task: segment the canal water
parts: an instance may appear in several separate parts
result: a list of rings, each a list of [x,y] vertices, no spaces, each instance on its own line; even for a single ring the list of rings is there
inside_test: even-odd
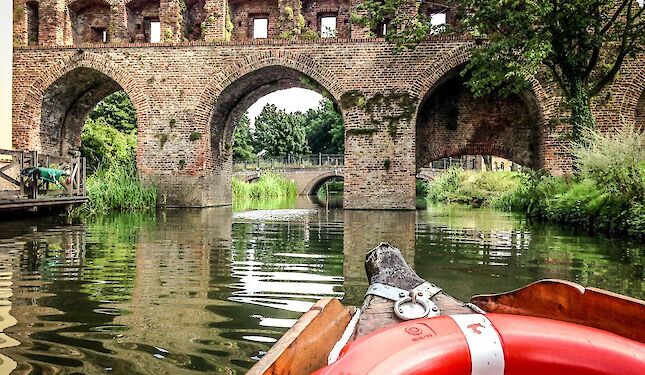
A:
[[[400,249],[419,274],[459,298],[468,299],[472,294],[507,291],[543,278],[560,278],[644,299],[644,245],[595,237],[551,226],[529,224],[520,217],[489,210],[446,207],[407,212],[343,211],[300,200],[280,202],[272,207],[251,203],[229,208],[161,211],[155,215],[120,215],[99,219],[84,225],[68,225],[56,219],[0,222],[0,375],[14,368],[16,374],[178,374],[201,373],[244,374],[319,297],[338,297],[348,304],[360,304],[367,284],[363,269],[364,252],[387,240]]]

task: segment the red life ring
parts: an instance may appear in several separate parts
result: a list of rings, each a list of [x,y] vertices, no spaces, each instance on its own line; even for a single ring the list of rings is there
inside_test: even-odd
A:
[[[366,374],[378,375],[423,374],[443,375],[483,374],[488,375],[501,374],[547,374],[551,375],[588,374],[645,374],[645,344],[594,328],[560,321],[523,316],[494,314],[481,315],[475,314],[436,317],[405,322],[376,332],[346,345],[338,361],[314,373],[315,375]]]

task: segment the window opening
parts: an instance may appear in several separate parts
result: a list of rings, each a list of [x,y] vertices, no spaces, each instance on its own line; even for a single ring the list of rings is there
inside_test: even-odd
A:
[[[159,43],[161,40],[161,25],[159,21],[151,21],[150,24],[150,43]]]
[[[253,21],[253,38],[258,39],[263,39],[268,38],[268,19],[266,18],[255,18]]]
[[[337,20],[336,16],[327,16],[321,17],[320,24],[320,32],[322,38],[332,38],[336,37],[336,28]]]

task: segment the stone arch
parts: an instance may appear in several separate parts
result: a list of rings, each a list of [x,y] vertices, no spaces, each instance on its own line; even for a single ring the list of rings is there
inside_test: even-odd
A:
[[[94,72],[125,91],[135,107],[139,132],[145,132],[148,123],[149,103],[144,92],[127,72],[108,59],[98,54],[89,53],[79,50],[75,55],[47,69],[37,78],[31,84],[22,97],[16,98],[17,106],[14,136],[14,144],[17,148],[42,150],[43,142],[40,131],[42,122],[43,106],[46,92],[56,81],[75,71],[85,70]]]
[[[411,88],[418,98],[425,98],[449,72],[469,62],[471,54],[470,51],[473,47],[475,42],[465,43],[457,47],[450,52],[441,56],[440,58],[429,64],[430,68],[421,73],[418,80]],[[548,98],[547,91],[535,77],[531,77],[527,80],[531,83],[531,89],[532,93],[535,97],[535,105],[537,105],[543,118],[549,118],[553,106],[551,102]],[[420,100],[419,107],[423,104],[423,100]]]
[[[541,167],[543,163],[543,132],[547,108],[552,107],[546,103],[547,94],[535,77],[530,78],[531,89],[518,95],[505,98],[490,96],[475,98],[467,91],[459,74],[470,58],[471,43],[456,48],[450,53],[443,56],[423,73],[419,84],[415,89],[421,99],[417,106],[416,127],[416,144],[417,170],[431,162],[445,157],[465,155],[488,155],[502,157],[523,165],[534,167]],[[447,101],[443,106],[431,102],[438,99],[451,101],[454,106],[452,113]],[[429,124],[433,122],[444,124],[445,128],[437,128],[432,132]],[[462,122],[471,127],[467,131],[457,130]],[[485,114],[481,119],[475,119],[473,115],[478,110]],[[475,108],[460,108],[464,102],[471,104]],[[488,113],[483,109],[488,107],[493,111]],[[450,127],[451,118],[454,128]]]
[[[290,83],[278,82],[274,85],[268,85],[264,88],[246,88],[247,92],[243,94],[243,105],[239,106],[237,101],[230,111],[231,117],[239,117],[245,110],[244,105],[272,92],[285,88],[297,86],[314,90],[326,92],[334,102],[338,103],[342,94],[342,89],[338,83],[339,81],[334,75],[309,56],[296,53],[281,51],[266,51],[268,52],[253,55],[228,66],[217,73],[200,97],[199,103],[195,110],[195,124],[204,124],[203,134],[209,134],[203,141],[214,140],[221,135],[232,137],[234,127],[237,123],[232,123],[226,119],[220,128],[214,129],[213,123],[216,116],[216,106],[226,94],[225,90],[235,89],[234,85],[242,79],[265,69],[288,69],[303,78],[313,80],[310,82],[302,81],[298,84],[294,81],[295,77],[285,77]],[[211,153],[207,158],[209,167],[214,167],[217,161],[213,154],[224,150],[213,150],[215,142],[211,142]],[[214,134],[213,130],[218,131],[222,134]],[[249,96],[255,90],[255,95]]]
[[[613,87],[620,87],[620,90],[612,90],[612,92],[619,92],[623,94],[617,100],[620,110],[619,112],[620,120],[629,123],[634,123],[645,130],[645,72],[640,63],[641,60],[635,59],[624,65],[622,71],[636,73],[628,75],[629,81],[621,79],[614,83]],[[608,124],[607,125],[612,126],[615,124]]]
[[[205,135],[200,141],[199,149],[205,150],[205,154],[200,156],[211,185],[210,195],[221,204],[231,204],[232,152],[232,137],[240,115],[254,102],[261,97],[277,90],[293,87],[309,88],[324,93],[337,104],[342,94],[339,82],[334,75],[309,56],[284,50],[269,50],[239,59],[225,68],[217,71],[207,88],[202,92],[194,113],[194,123],[202,128],[196,129]]]
[[[343,179],[344,181],[344,176],[342,172],[332,171],[334,172],[329,172],[316,176],[313,180],[309,181],[300,194],[303,195],[307,195],[311,196],[316,194],[321,187],[327,182],[334,179]]]

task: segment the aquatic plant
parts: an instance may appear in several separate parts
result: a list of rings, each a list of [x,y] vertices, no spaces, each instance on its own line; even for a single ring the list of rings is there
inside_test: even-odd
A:
[[[153,184],[144,182],[140,177],[135,164],[132,162],[127,164],[115,165],[107,167],[100,165],[94,174],[89,176],[86,181],[87,194],[89,199],[87,203],[74,209],[72,215],[78,217],[94,216],[111,212],[125,212],[154,210],[157,203],[157,188]]]
[[[288,197],[297,195],[297,188],[295,182],[288,180],[283,177],[273,173],[266,173],[261,175],[257,182],[245,182],[235,178],[232,181],[232,186],[233,200],[265,198]]]

